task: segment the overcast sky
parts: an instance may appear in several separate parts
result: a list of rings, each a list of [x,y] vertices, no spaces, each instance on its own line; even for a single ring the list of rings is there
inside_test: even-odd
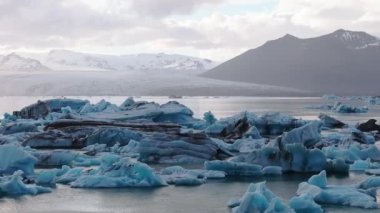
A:
[[[230,58],[248,49],[257,47],[268,40],[275,39],[288,33],[301,37],[312,37],[331,32],[340,28],[364,31],[380,37],[380,0],[0,0],[0,53],[7,53],[15,51],[46,51],[51,49],[62,48],[87,52],[114,54],[147,53],[156,53],[160,52],[192,55],[222,61]]]

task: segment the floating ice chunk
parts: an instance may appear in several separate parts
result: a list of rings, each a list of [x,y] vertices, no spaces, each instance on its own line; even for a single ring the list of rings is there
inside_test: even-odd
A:
[[[138,150],[140,155],[139,160],[143,162],[166,163],[171,163],[169,164],[178,163],[202,163],[207,160],[214,159],[217,153],[218,148],[216,144],[212,142],[209,138],[202,136],[202,138],[186,138],[183,140],[172,140],[165,135],[161,134],[157,134],[150,138],[147,137],[141,140],[140,141]]]
[[[82,168],[77,167],[75,168],[71,168],[71,169],[67,166],[63,166],[62,168],[57,174],[56,182],[58,183],[67,184],[76,180],[84,171],[84,169]]]
[[[353,171],[362,171],[366,170],[370,168],[371,163],[368,158],[368,160],[359,160],[355,161],[351,166],[350,164],[350,170]]]
[[[108,128],[100,128],[98,129],[88,137],[86,141],[87,145],[98,144],[105,144],[110,147],[118,143],[123,146],[128,144],[128,143],[131,139],[140,141],[139,140],[143,137],[142,136],[141,134],[131,130],[125,128],[121,128],[112,127]]]
[[[140,142],[139,144],[139,142],[132,139],[131,139],[128,144],[128,145],[120,147],[117,151],[119,153],[124,156],[135,157],[139,157]]]
[[[247,115],[248,117],[249,122],[258,129],[261,135],[279,135],[286,131],[289,131],[295,128],[300,127],[306,124],[306,121],[300,120],[302,119],[297,119],[291,116],[285,115],[283,115],[277,112],[273,112],[271,113],[267,113],[258,117],[257,116],[253,116],[249,114]]]
[[[327,184],[326,173],[327,172],[323,171],[321,172],[317,175],[313,175],[308,181],[308,183],[312,184],[313,185],[320,187],[318,188],[322,188],[326,187]]]
[[[370,177],[369,177],[362,181],[358,184],[358,188],[365,189],[376,188],[380,188],[380,177],[372,176]]]
[[[58,150],[46,151],[38,151],[31,153],[38,159],[37,164],[37,165],[42,166],[56,166],[69,165],[76,159],[80,156],[80,154],[72,151],[70,150],[60,150],[56,149]]]
[[[320,136],[322,124],[320,121],[313,121],[301,127],[296,128],[292,130],[284,135],[281,141],[281,143],[286,144],[291,144],[296,143],[305,145],[306,147],[310,147],[319,142],[321,138]]]
[[[276,212],[293,213],[294,211],[288,206],[282,202],[280,198],[279,198],[272,192],[266,187],[265,182],[254,183],[250,184],[247,190],[241,199],[237,200],[233,200],[228,203],[229,207],[233,207],[233,212],[236,213],[259,212],[272,213]]]
[[[134,97],[129,97],[118,107],[122,110],[126,110],[133,106],[135,103],[134,99],[132,98]]]
[[[235,162],[243,162],[251,164],[257,164],[263,166],[281,166],[283,171],[304,172],[318,172],[324,170],[326,167],[326,157],[322,151],[318,149],[307,149],[301,144],[288,144],[280,150],[276,144],[268,145],[260,149],[254,150],[250,153],[233,157],[229,160]]]
[[[2,127],[0,129],[0,133],[6,135],[8,135],[18,133],[32,132],[36,132],[38,131],[37,127],[33,122],[29,122],[25,121],[26,122],[10,122],[6,124]]]
[[[160,173],[161,175],[167,183],[177,185],[183,185],[188,186],[205,184],[206,178],[203,174],[189,170],[184,169],[183,167],[177,166],[171,166],[173,167],[169,167],[162,169]]]
[[[345,126],[345,125],[347,125],[342,122],[326,114],[322,113],[318,116],[319,118],[323,124],[323,127],[332,128],[341,128]]]
[[[109,150],[109,147],[108,149],[107,144],[102,144],[94,143],[96,144],[92,144],[87,146],[83,148],[82,149],[82,150],[90,152],[104,152]]]
[[[337,147],[333,146],[323,147],[321,152],[325,153],[326,157],[331,159],[335,159],[340,158],[348,162],[352,162],[352,163],[357,160],[365,160],[369,158],[370,159],[376,161],[380,160],[380,150],[374,145],[367,145],[363,146],[356,144],[352,144],[349,148],[342,146]]]
[[[90,166],[100,165],[100,160],[98,158],[84,157],[78,157],[71,163],[74,166],[91,167]]]
[[[6,176],[0,177],[0,196],[2,195],[6,195],[17,196],[26,194],[31,195],[36,195],[42,193],[47,193],[52,191],[48,188],[39,186],[32,185],[28,186],[22,182],[22,177],[23,173],[21,170],[17,170],[19,171],[14,172],[14,174],[10,176]]]
[[[203,170],[195,169],[187,170],[180,166],[173,166],[162,169],[160,173],[162,177],[166,180],[166,182],[170,184],[181,185],[199,185],[205,183],[206,179],[216,179],[223,178],[225,177],[225,173],[221,171]]]
[[[339,113],[364,113],[368,112],[368,107],[366,106],[353,106],[345,104],[339,103],[341,102],[336,102],[333,107],[334,111],[338,112]]]
[[[372,105],[380,105],[380,98],[378,97],[371,97],[371,96],[367,98],[367,102]]]
[[[102,157],[102,163],[98,170],[93,171],[92,173],[86,174],[82,174],[74,181],[69,184],[73,187],[84,188],[88,188],[131,187],[148,187],[163,186],[168,185],[159,175],[155,174],[152,168],[145,164],[140,162],[134,161],[128,158],[121,158],[116,155],[111,155],[109,154]]]
[[[0,163],[0,174],[11,174],[16,171],[18,170],[22,170],[26,175],[33,174],[34,170],[34,166],[37,161],[37,159],[24,150],[22,147],[15,146],[15,145],[8,144],[6,145],[0,145],[0,154],[1,158]]]
[[[271,200],[268,207],[265,211],[264,213],[295,213],[295,211],[287,205],[283,203],[283,202],[280,198],[276,197]]]
[[[217,120],[214,115],[211,111],[207,111],[209,112],[205,112],[203,115],[203,119],[205,120],[207,126],[214,124]]]
[[[364,133],[357,129],[354,129],[353,127],[352,131],[351,136],[352,134],[352,139],[359,142],[359,143],[366,144],[374,144],[375,142],[375,138],[372,134],[368,133]]]
[[[63,99],[55,99],[45,100],[44,102],[48,105],[51,112],[63,112],[62,109],[62,108],[66,109],[70,108],[71,110],[78,111],[86,104],[90,102],[86,100],[74,99],[69,99],[65,98]]]
[[[282,173],[282,167],[278,166],[267,166],[263,168],[262,171],[263,175],[281,175]]]
[[[265,145],[266,139],[258,139],[247,138],[243,139],[237,139],[229,148],[230,151],[237,151],[243,153],[249,153],[257,149],[259,149]]]
[[[51,170],[44,171],[39,173],[36,178],[35,182],[39,185],[50,186],[55,186],[56,182],[56,177],[59,170],[55,169],[51,169]]]
[[[292,209],[297,213],[322,213],[324,212],[320,205],[319,205],[316,203],[315,202],[311,196],[308,196],[307,194],[305,195],[297,196],[290,199],[289,204]]]
[[[199,120],[193,118],[193,112],[187,107],[175,101],[169,101],[169,102],[160,106],[159,109],[161,111],[160,115],[159,115],[153,119],[156,122],[168,122],[187,125],[186,124],[190,125]]]
[[[305,148],[302,144],[289,144],[284,148],[287,152],[282,155],[281,162],[284,171],[307,172],[318,172],[324,170],[326,167],[326,158],[322,151],[318,149],[313,149],[309,150]]]
[[[11,122],[13,122],[17,120],[17,116],[9,114],[10,113],[4,113],[3,118],[2,120],[1,118],[1,125],[5,125]]]
[[[226,173],[226,175],[231,176],[258,176],[262,175],[262,166],[253,164],[236,162],[235,162],[215,160],[213,161],[207,161],[203,164],[206,170],[211,170],[222,171]]]
[[[371,190],[368,191],[356,188],[355,186],[343,186],[325,185],[326,179],[325,173],[323,170],[320,174],[312,176],[309,180],[308,183],[304,182],[300,183],[299,187],[297,191],[297,195],[305,196],[312,196],[315,202],[323,204],[330,204],[348,206],[366,208],[377,208],[379,207],[376,201],[376,197]],[[311,183],[315,185],[311,185]]]

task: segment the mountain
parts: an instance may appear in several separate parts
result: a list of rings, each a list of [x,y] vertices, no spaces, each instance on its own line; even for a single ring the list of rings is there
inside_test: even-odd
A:
[[[22,57],[14,53],[4,56],[0,56],[0,70],[3,71],[45,71],[49,70],[49,68],[43,65],[37,60],[29,58]]]
[[[380,40],[377,38],[364,32],[359,32],[344,30],[340,29],[332,33],[318,37],[312,38],[302,39],[288,34],[276,40],[269,41],[256,49],[252,49],[200,75],[204,77],[226,80],[238,81],[289,87],[317,92],[318,93],[334,93],[344,95],[380,95],[380,89],[379,80],[380,78]]]
[[[212,68],[217,64],[211,60],[182,55],[173,54],[173,55],[161,53],[155,54],[120,55],[116,55],[94,54],[77,52],[59,49],[61,50],[52,50],[45,54],[29,54],[28,56],[37,59],[54,70],[77,70],[100,71],[134,71],[168,70],[189,71],[204,71]]]

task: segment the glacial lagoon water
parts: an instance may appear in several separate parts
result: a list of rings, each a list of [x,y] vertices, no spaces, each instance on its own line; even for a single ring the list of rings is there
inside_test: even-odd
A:
[[[287,201],[295,194],[299,183],[308,179],[312,174],[287,174],[280,177],[227,179],[221,180],[210,180],[204,185],[193,187],[179,187],[171,186],[151,189],[137,188],[111,189],[73,189],[64,185],[59,185],[50,193],[37,196],[25,196],[14,198],[0,198],[0,213],[17,212],[23,213],[52,212],[112,212],[135,213],[146,213],[150,212],[165,213],[171,212],[180,213],[188,213],[200,212],[204,213],[223,212],[230,212],[226,204],[229,199],[241,197],[250,183],[266,180],[269,188],[280,197]],[[166,97],[136,97],[135,100],[146,100],[164,103],[170,100],[175,100],[191,108],[194,112],[195,117],[201,118],[203,113],[210,110],[219,118],[232,115],[241,111],[246,110],[258,113],[277,111],[286,114],[305,119],[316,119],[321,110],[308,109],[307,106],[329,102],[318,98],[289,98],[243,97],[186,97],[179,99],[170,99]],[[0,113],[11,112],[34,102],[53,97],[0,97]],[[380,120],[380,106],[369,106],[369,112],[361,114],[339,114],[327,111],[342,121],[354,123],[372,118]],[[348,184],[355,183],[368,176],[363,173],[351,173],[347,176],[328,176],[328,184]],[[323,206],[327,212],[380,212],[380,210],[370,210],[333,206]],[[96,103],[103,98],[113,103],[118,104],[122,103],[126,97],[111,97],[72,97],[76,98],[84,98]],[[367,103],[358,101],[349,102],[358,105],[367,105]],[[186,167],[197,168],[203,165],[188,165]],[[164,166],[151,165],[158,169]],[[380,194],[378,190],[378,200],[380,200]]]

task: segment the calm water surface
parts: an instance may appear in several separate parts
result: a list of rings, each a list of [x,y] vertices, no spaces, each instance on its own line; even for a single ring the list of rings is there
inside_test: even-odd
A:
[[[308,179],[311,174],[288,174],[280,177],[254,178],[215,180],[209,180],[206,184],[194,187],[178,187],[172,186],[150,189],[133,188],[115,189],[74,189],[60,184],[52,193],[35,196],[24,196],[16,198],[0,198],[0,212],[20,212],[24,213],[51,212],[110,212],[143,213],[153,212],[162,213],[173,212],[177,213],[212,212],[230,212],[226,204],[229,199],[241,197],[246,190],[249,183],[266,180],[269,188],[275,193],[287,201],[295,194],[299,183]],[[304,108],[308,106],[327,102],[318,98],[262,98],[228,97],[209,98],[205,97],[187,97],[180,99],[174,99],[193,109],[195,116],[201,118],[203,113],[210,110],[219,118],[229,116],[244,110],[255,112],[259,114],[266,112],[278,111],[282,113],[305,119],[316,119],[318,114],[323,111]],[[43,100],[52,97],[0,97],[0,113],[11,112],[34,102],[39,99]],[[366,120],[370,118],[380,119],[380,106],[370,106],[370,113],[358,114],[350,114],[346,115],[327,112],[344,121],[353,123]],[[367,177],[364,173],[350,173],[350,176],[328,176],[328,184],[348,184],[355,183]],[[366,210],[354,208],[331,206],[324,206],[328,212],[380,212],[379,210]],[[88,99],[92,102],[97,102],[103,98],[115,104],[121,104],[126,97],[75,97]],[[145,100],[163,103],[168,101],[168,97],[141,97],[134,100]],[[356,105],[365,105],[367,103],[351,102]],[[201,167],[201,165],[192,165],[192,167]],[[380,200],[379,194],[378,190],[378,200]]]

